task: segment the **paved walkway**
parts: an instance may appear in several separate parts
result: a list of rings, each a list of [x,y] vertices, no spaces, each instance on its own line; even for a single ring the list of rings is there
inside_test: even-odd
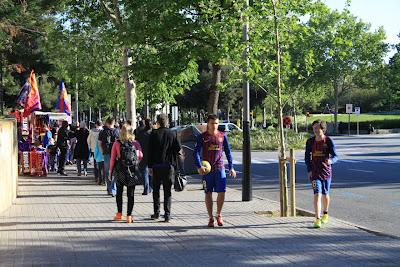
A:
[[[129,225],[124,222],[115,222],[111,220],[116,210],[115,199],[106,195],[103,187],[94,185],[93,178],[68,176],[64,177],[50,176],[45,178],[21,177],[19,185],[19,197],[11,208],[0,215],[0,266],[252,266],[284,266],[288,265],[309,266],[399,266],[400,256],[400,240],[372,234],[335,219],[322,229],[311,229],[312,217],[286,218],[274,218],[256,214],[257,211],[279,210],[276,202],[256,198],[251,202],[241,202],[241,191],[228,190],[224,214],[226,226],[212,229],[206,227],[207,217],[203,200],[204,196],[198,180],[193,180],[187,191],[173,194],[172,216],[173,220],[169,223],[147,220],[152,212],[152,196],[141,196],[142,186],[136,189],[134,212],[135,222]]]

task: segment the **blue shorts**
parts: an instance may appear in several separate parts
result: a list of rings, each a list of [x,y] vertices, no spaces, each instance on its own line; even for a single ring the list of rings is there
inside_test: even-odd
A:
[[[205,193],[214,192],[226,192],[226,176],[225,169],[220,169],[222,170],[216,170],[208,174],[203,176],[203,187],[205,191]]]
[[[330,188],[331,184],[331,178],[329,178],[325,180],[319,179],[313,179],[312,181],[312,185],[314,193],[315,194],[329,195]]]

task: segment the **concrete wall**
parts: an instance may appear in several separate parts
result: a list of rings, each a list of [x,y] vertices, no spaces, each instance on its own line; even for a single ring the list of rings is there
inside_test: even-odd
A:
[[[17,125],[16,120],[12,119],[5,119],[0,121],[0,213],[4,211],[10,207],[17,196],[18,170],[18,152],[17,129]]]

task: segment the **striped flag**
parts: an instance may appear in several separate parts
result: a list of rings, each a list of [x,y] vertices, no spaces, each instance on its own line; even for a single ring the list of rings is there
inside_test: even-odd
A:
[[[65,113],[69,116],[71,115],[71,104],[68,97],[67,91],[65,85],[63,81],[61,81],[60,84],[60,94],[57,103],[56,108],[60,110],[60,112]]]
[[[28,80],[29,86],[30,84],[30,89],[27,95],[24,107],[24,110],[23,117],[26,117],[33,112],[37,110],[41,110],[42,109],[41,104],[39,90],[37,85],[34,71],[32,69],[30,76]]]

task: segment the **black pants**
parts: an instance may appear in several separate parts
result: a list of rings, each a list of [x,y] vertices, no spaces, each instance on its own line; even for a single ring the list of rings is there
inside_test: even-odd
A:
[[[102,162],[96,162],[96,166],[98,171],[98,182],[100,183],[104,183],[107,178],[106,176],[105,178],[104,162],[105,161],[100,161]]]
[[[173,168],[153,168],[153,200],[154,214],[159,215],[160,213],[160,190],[161,184],[163,185],[164,197],[164,212],[165,212],[164,216],[169,218],[171,211],[171,194],[172,182],[172,178],[174,174]]]
[[[134,195],[135,187],[134,185],[132,186],[128,186],[127,189],[128,206],[127,207],[127,216],[131,216],[134,204]],[[123,193],[124,185],[117,183],[116,182],[117,192],[116,198],[117,208],[119,213],[122,213],[123,197]]]
[[[60,173],[64,173],[65,171],[65,167],[67,152],[67,147],[59,147],[60,151],[60,153],[58,165],[58,172]]]

